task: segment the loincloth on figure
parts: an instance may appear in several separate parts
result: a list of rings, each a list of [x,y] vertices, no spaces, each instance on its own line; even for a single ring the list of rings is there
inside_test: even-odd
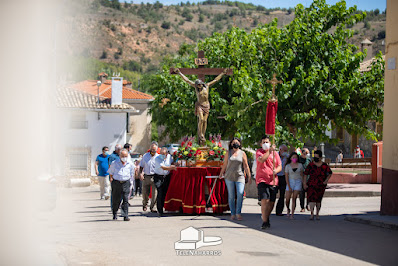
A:
[[[205,105],[201,104],[198,102],[196,102],[195,105],[195,115],[198,116],[199,111],[202,111],[203,115],[205,115],[209,114],[210,106],[210,104]]]

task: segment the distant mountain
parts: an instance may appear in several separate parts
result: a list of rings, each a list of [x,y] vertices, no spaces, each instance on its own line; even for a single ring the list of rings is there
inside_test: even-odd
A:
[[[222,32],[234,26],[250,31],[259,24],[268,23],[277,17],[280,27],[289,23],[294,19],[294,9],[269,9],[265,7],[237,2],[223,2],[211,0],[198,4],[183,3],[179,5],[166,6],[158,2],[154,4],[137,4],[121,3],[116,0],[68,0],[68,6],[63,10],[64,16],[59,21],[58,27],[68,33],[65,41],[58,45],[58,52],[63,55],[95,58],[104,62],[123,67],[125,69],[136,72],[150,72],[156,70],[164,55],[174,55],[183,43],[194,44],[200,39],[206,38],[215,32]],[[355,34],[351,42],[359,46],[366,37],[373,42],[373,56],[380,50],[384,53],[382,42],[385,36],[385,15],[376,10],[369,13],[365,23],[361,22],[353,27]]]

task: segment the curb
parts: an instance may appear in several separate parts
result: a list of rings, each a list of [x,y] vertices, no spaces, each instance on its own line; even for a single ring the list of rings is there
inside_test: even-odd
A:
[[[358,223],[365,224],[378,227],[395,230],[398,230],[398,224],[394,223],[385,222],[383,221],[379,221],[373,220],[369,218],[368,219],[354,216],[347,216],[343,219],[346,221],[348,221]]]
[[[325,197],[374,197],[381,196],[381,192],[377,191],[331,191],[326,190],[324,196]]]

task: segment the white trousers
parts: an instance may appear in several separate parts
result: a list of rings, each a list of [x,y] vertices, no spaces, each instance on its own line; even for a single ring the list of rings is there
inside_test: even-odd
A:
[[[110,195],[110,185],[109,176],[98,176],[98,180],[100,188],[100,198],[105,197]]]

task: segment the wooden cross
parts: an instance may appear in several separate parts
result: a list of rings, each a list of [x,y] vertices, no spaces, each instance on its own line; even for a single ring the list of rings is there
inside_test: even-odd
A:
[[[180,72],[185,75],[197,75],[199,79],[205,82],[205,76],[208,75],[218,75],[222,73],[225,69],[226,68],[205,68],[205,65],[209,64],[207,59],[204,55],[204,51],[198,51],[198,58],[195,59],[195,64],[199,67],[197,68],[179,68]],[[230,75],[229,76],[233,75],[233,70],[231,69],[227,69],[227,71],[226,75]],[[174,70],[174,68],[170,68],[170,74],[177,74]]]
[[[273,101],[276,101],[275,88],[276,84],[282,84],[283,82],[279,80],[276,79],[276,75],[274,72],[273,76],[274,77],[270,80],[265,81],[269,84],[272,84],[272,96],[271,100]]]

